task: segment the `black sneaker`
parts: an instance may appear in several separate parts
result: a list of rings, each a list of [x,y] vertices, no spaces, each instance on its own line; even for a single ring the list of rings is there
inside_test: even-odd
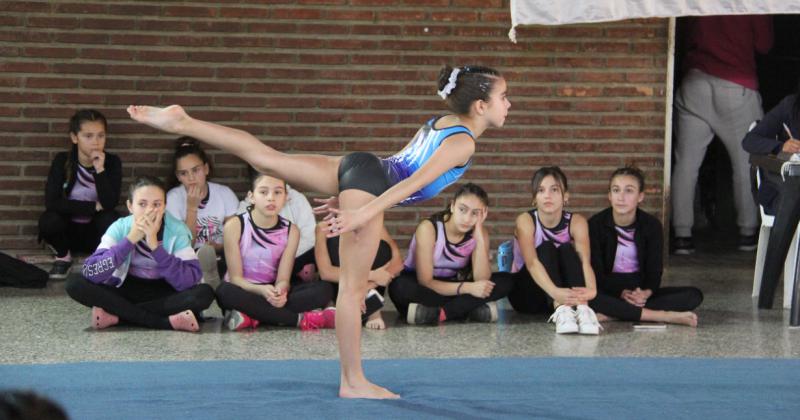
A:
[[[69,274],[72,263],[71,261],[55,260],[49,274],[49,279],[65,279]]]
[[[440,309],[436,307],[430,307],[415,303],[411,303],[408,308],[407,318],[406,319],[409,324],[414,325],[432,325],[437,323],[439,315]]]
[[[364,313],[362,313],[362,324],[366,322],[369,316],[381,309],[384,305],[384,298],[375,289],[371,289],[367,294],[365,301],[365,307],[366,309]]]
[[[498,315],[496,302],[489,302],[479,306],[468,313],[468,320],[476,322],[483,322],[485,323],[496,322],[498,318]]]
[[[757,246],[758,239],[757,235],[740,235],[738,242],[738,249],[741,251],[752,251],[756,250]]]
[[[695,247],[693,241],[691,237],[675,237],[673,244],[673,253],[677,255],[689,255],[695,253]]]

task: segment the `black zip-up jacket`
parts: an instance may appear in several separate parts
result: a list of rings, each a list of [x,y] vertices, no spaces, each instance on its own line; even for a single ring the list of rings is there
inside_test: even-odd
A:
[[[47,180],[45,192],[45,204],[46,210],[69,215],[91,216],[95,215],[95,202],[71,200],[67,198],[76,181],[79,162],[76,151],[58,153],[52,162]],[[115,154],[105,153],[104,171],[99,174],[93,174],[99,201],[104,209],[109,210],[114,209],[119,202],[121,191],[122,169],[121,160]],[[70,182],[66,184],[66,177],[65,166],[69,153],[73,153],[72,170],[73,175]]]
[[[788,140],[789,136],[784,125],[785,124],[792,133],[794,138],[800,137],[800,123],[793,114],[793,107],[796,100],[796,95],[789,95],[765,115],[761,121],[743,138],[742,143],[744,150],[751,154],[760,155],[778,154],[782,149],[784,143]],[[757,201],[767,209],[768,213],[774,214],[779,193],[779,187],[764,175],[762,170],[761,185],[757,193]]]
[[[636,245],[639,267],[643,282],[640,288],[656,291],[660,286],[663,269],[662,253],[663,249],[663,235],[662,224],[658,219],[641,209],[637,209],[635,221],[633,225],[635,229],[634,240]],[[591,264],[595,273],[598,289],[603,290],[608,276],[612,273],[617,249],[617,234],[613,217],[612,208],[609,207],[591,217],[588,222],[591,248]]]
[[[778,154],[782,149],[783,145],[788,138],[788,134],[783,125],[785,123],[796,139],[800,134],[800,127],[797,120],[792,115],[793,106],[796,99],[796,95],[789,95],[765,115],[752,130],[748,132],[742,141],[742,145],[745,151],[751,154],[761,155]]]

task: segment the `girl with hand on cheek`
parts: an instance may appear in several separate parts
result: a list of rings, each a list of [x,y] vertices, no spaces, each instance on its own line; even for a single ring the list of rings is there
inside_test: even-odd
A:
[[[45,211],[39,219],[39,237],[54,249],[56,256],[50,275],[50,279],[62,279],[67,277],[72,264],[72,252],[93,252],[99,243],[102,235],[119,216],[115,209],[119,201],[121,189],[122,167],[120,158],[105,151],[107,124],[105,117],[97,110],[86,109],[76,112],[70,119],[69,128],[71,151],[58,153],[51,164],[45,191]]]
[[[450,320],[470,320],[480,322],[495,322],[498,317],[496,301],[506,296],[512,286],[510,276],[505,273],[492,273],[489,257],[489,235],[484,225],[488,212],[488,196],[482,188],[469,182],[457,190],[453,199],[446,209],[421,222],[412,240],[405,264],[405,271],[389,285],[390,295],[400,315],[410,324],[434,324]]]
[[[197,253],[203,273],[204,282],[214,287],[219,284],[220,274],[225,272],[226,268],[223,256],[223,223],[236,214],[239,203],[237,196],[229,187],[208,180],[212,173],[211,162],[196,140],[190,137],[177,138],[173,160],[173,188],[167,192],[167,212],[186,223],[193,235],[193,246]]]
[[[183,222],[165,213],[165,187],[158,178],[142,177],[131,184],[127,206],[132,215],[115,221],[104,235],[96,251],[86,261],[83,268],[83,278],[72,278],[67,281],[66,290],[70,297],[82,304],[92,308],[92,328],[103,329],[124,321],[134,325],[157,329],[170,329],[194,332],[199,330],[198,318],[200,313],[210,305],[215,296],[211,287],[200,283],[200,267],[191,245],[191,234]]]

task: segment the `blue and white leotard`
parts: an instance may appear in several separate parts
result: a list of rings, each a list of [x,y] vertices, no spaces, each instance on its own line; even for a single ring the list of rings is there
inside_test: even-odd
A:
[[[421,127],[412,140],[405,148],[396,154],[381,161],[382,165],[388,176],[391,184],[394,185],[410,176],[426,163],[445,139],[456,134],[465,133],[475,140],[472,133],[468,128],[459,125],[440,129],[434,127],[439,118],[432,118]],[[444,189],[458,180],[471,165],[471,158],[466,164],[450,169],[427,185],[398,204],[402,206],[409,205],[432,198]]]

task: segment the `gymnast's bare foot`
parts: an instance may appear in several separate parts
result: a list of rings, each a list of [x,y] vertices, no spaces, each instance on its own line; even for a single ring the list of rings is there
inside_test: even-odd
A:
[[[364,380],[362,384],[355,386],[345,385],[344,380],[340,386],[339,396],[342,398],[352,398],[375,399],[400,399],[399,395],[393,393],[387,389],[379,386],[368,381]]]
[[[140,122],[160,130],[172,133],[179,133],[184,123],[189,120],[189,117],[181,106],[177,105],[172,105],[165,108],[160,108],[148,106],[137,106],[131,105],[126,109],[133,120]]]

